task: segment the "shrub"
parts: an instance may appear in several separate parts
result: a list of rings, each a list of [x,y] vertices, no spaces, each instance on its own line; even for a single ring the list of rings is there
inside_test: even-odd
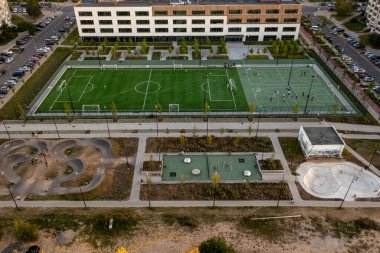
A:
[[[16,220],[13,227],[14,233],[15,236],[18,241],[27,242],[36,241],[38,238],[38,230],[36,226],[28,222],[20,220]]]
[[[232,247],[225,242],[224,238],[220,237],[214,237],[202,242],[199,246],[199,252],[202,253],[232,253],[236,252]]]

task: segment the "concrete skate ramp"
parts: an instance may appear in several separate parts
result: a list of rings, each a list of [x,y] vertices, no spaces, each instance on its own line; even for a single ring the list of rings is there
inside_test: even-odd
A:
[[[327,162],[323,163],[308,162],[301,164],[297,170],[299,183],[309,193],[317,197],[324,198],[344,198],[347,192],[346,200],[353,200],[358,197],[377,197],[380,190],[380,178],[371,172],[355,164],[348,162]]]
[[[327,196],[332,194],[334,193],[339,189],[340,185],[336,179],[331,172],[330,168],[328,167],[311,167],[306,173],[304,177],[303,181],[306,187],[308,188],[312,191],[318,193],[318,194]]]

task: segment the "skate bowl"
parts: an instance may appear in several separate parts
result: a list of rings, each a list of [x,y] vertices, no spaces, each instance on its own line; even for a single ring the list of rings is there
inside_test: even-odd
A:
[[[311,162],[308,162],[301,164],[297,170],[299,176],[297,176],[299,182],[306,192],[314,196],[321,198],[342,198],[347,194],[346,200],[353,200],[356,198],[365,198],[378,197],[380,190],[380,178],[373,173],[355,164],[348,162],[317,163]]]

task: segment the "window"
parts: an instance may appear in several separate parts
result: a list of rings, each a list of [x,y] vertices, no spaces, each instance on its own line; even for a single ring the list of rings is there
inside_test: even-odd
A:
[[[224,20],[222,19],[214,19],[210,20],[210,23],[213,24],[223,24],[224,22]]]
[[[230,27],[229,29],[228,27],[228,32],[241,32],[241,28],[239,27]]]
[[[276,18],[269,18],[264,21],[267,23],[278,23],[278,19]]]
[[[131,24],[131,20],[118,20],[118,24],[121,25],[130,25]]]
[[[278,14],[279,13],[279,9],[268,9],[267,11],[266,9],[266,14]]]
[[[156,28],[155,31],[157,33],[168,33],[168,28]]]
[[[139,25],[149,25],[149,20],[136,20],[136,24]]]
[[[111,12],[109,11],[98,11],[98,16],[111,16]]]
[[[297,18],[285,18],[284,21],[284,23],[296,23],[297,22]]]
[[[260,28],[258,27],[247,27],[246,31],[249,32],[259,32]]]
[[[282,39],[285,40],[294,40],[294,35],[286,35],[282,36]]]
[[[102,33],[113,33],[113,28],[101,28],[100,31]]]
[[[155,24],[157,25],[161,25],[168,24],[168,20],[155,20]]]
[[[196,15],[194,16],[201,15],[205,15],[205,11],[203,10],[193,10],[192,13],[192,15]]]
[[[247,23],[250,23],[248,24],[253,23],[260,23],[260,19],[254,18],[256,19],[247,19]]]
[[[186,10],[180,10],[176,11],[173,11],[173,15],[176,16],[186,16]]]
[[[183,33],[187,31],[186,28],[174,28],[173,31],[175,33]]]
[[[112,20],[99,20],[99,24],[102,25],[112,25]]]
[[[137,16],[149,16],[149,12],[147,11],[136,11],[135,14]]]
[[[259,9],[251,9],[246,12],[249,14],[260,14],[261,12],[261,10]]]
[[[278,28],[276,27],[265,27],[265,32],[277,32],[278,30]]]
[[[93,28],[83,28],[82,31],[84,33],[95,33],[95,29]]]
[[[215,32],[223,32],[223,28],[210,28],[210,32],[214,33]]]
[[[150,28],[137,28],[137,33],[149,33],[150,32]]]
[[[167,16],[168,14],[166,10],[162,11],[156,11],[155,10],[154,15],[159,16]]]
[[[78,12],[79,16],[92,16],[92,12],[85,11],[82,11]]]
[[[173,20],[173,24],[186,24],[186,20]]]
[[[118,11],[116,12],[117,16],[130,16],[130,12],[128,11]]]
[[[80,20],[81,25],[93,25],[94,23],[94,21],[92,20]]]
[[[232,24],[236,24],[241,23],[242,20],[240,19],[229,19],[228,22]]]
[[[292,32],[296,31],[296,27],[284,27],[283,30],[283,32]]]
[[[130,28],[119,28],[119,33],[131,33],[132,31],[132,29]]]
[[[266,35],[263,37],[263,41],[277,40],[275,39],[277,39],[276,35]]]
[[[285,9],[285,13],[298,13],[298,9]]]
[[[205,20],[199,19],[195,20],[192,20],[192,24],[205,24]]]
[[[210,14],[216,16],[219,15],[224,15],[224,10],[213,10],[209,13],[212,13]]]
[[[229,10],[229,14],[237,15],[238,14],[242,14],[242,10]]]
[[[205,28],[192,28],[192,32],[196,33],[200,33],[201,31],[201,33],[205,32]]]

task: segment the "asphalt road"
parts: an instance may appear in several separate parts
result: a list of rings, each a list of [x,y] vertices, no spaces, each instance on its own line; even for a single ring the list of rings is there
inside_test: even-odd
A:
[[[346,38],[342,34],[336,35],[331,34],[331,27],[334,25],[327,25],[322,28],[323,33],[327,36],[331,37],[335,46],[337,44],[345,48],[343,53],[352,58],[354,62],[362,68],[366,70],[368,74],[375,78],[376,82],[380,84],[380,69],[374,65],[363,55],[352,46],[348,42],[345,46]],[[310,18],[313,24],[317,25],[321,22],[313,14],[317,7],[303,6],[303,11],[306,16],[310,14]],[[356,37],[354,33],[346,30],[346,32]],[[322,7],[321,7],[321,10],[326,7]]]
[[[26,44],[22,46],[26,50],[20,54],[16,53],[12,56],[15,60],[9,64],[4,63],[0,65],[0,69],[6,69],[7,73],[0,77],[0,86],[11,76],[13,72],[17,70],[24,65],[29,58],[35,53],[37,49],[45,45],[45,39],[49,38],[53,33],[57,31],[66,23],[65,18],[66,16],[70,16],[74,15],[73,6],[66,6],[64,7],[60,7],[60,9],[63,13],[61,16],[57,17],[47,26],[41,31],[35,34],[33,38]]]

